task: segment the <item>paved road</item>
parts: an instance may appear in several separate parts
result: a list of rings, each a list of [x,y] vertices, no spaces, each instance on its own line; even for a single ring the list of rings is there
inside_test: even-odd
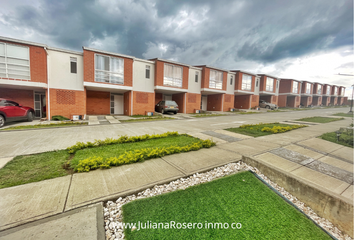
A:
[[[163,133],[169,131],[177,131],[181,133],[195,133],[218,130],[233,127],[237,127],[245,123],[274,122],[299,119],[299,118],[313,116],[328,116],[334,113],[344,112],[348,112],[350,108],[329,108],[325,109],[320,109],[301,111],[275,112],[271,113],[249,114],[241,115],[237,114],[233,115],[215,117],[164,121],[127,123],[119,124],[103,125],[63,128],[33,130],[4,132],[0,132],[0,158],[13,157],[19,155],[31,154],[59,149],[64,149],[74,144],[79,141],[85,142],[97,139],[116,138],[121,135],[131,135],[154,134]]]

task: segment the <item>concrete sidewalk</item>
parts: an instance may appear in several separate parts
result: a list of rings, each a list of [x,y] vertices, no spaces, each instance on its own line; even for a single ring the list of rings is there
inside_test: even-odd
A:
[[[347,147],[315,138],[323,133],[337,130],[339,127],[349,125],[350,119],[340,121],[310,126],[285,133],[255,138],[245,137],[222,130],[218,130],[201,133],[190,133],[193,135],[205,138],[212,138],[219,144],[214,148],[172,155],[139,163],[117,167],[105,170],[98,170],[13,187],[0,189],[0,207],[2,212],[0,226],[0,239],[9,239],[20,231],[24,232],[31,231],[36,224],[30,226],[26,223],[46,218],[52,221],[49,217],[72,210],[135,193],[155,185],[166,183],[179,178],[188,176],[194,173],[204,171],[233,162],[239,161],[243,158],[251,159],[248,163],[260,164],[279,171],[301,181],[314,188],[346,203],[353,201],[353,172],[348,169],[353,169],[353,150]],[[71,215],[79,221],[84,220],[79,213]],[[97,229],[93,227],[97,236]]]

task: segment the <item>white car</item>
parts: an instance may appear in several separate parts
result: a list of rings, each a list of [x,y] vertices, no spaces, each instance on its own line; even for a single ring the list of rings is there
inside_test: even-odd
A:
[[[260,100],[259,105],[259,106],[263,108],[270,109],[275,110],[273,109],[278,109],[278,106],[275,104],[270,103],[263,100]]]

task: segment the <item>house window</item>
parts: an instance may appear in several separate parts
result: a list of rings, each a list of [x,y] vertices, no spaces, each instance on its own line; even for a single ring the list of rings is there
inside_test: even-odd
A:
[[[199,72],[195,72],[195,82],[197,83],[198,82],[198,78]]]
[[[100,55],[95,55],[95,81],[98,82],[103,82],[117,84],[123,84],[124,82],[124,60],[120,58],[113,57]]]
[[[252,76],[244,74],[242,74],[242,84],[241,89],[244,90],[249,90],[250,92],[251,88],[252,80]]]
[[[164,64],[164,80],[163,84],[169,86],[178,87],[182,87],[182,67],[177,66],[168,64]]]
[[[234,84],[233,83],[233,76],[231,76],[230,79],[230,85]]]
[[[267,77],[266,82],[266,91],[273,92],[274,86],[274,79]]]
[[[292,92],[297,94],[298,92],[298,85],[300,85],[296,82],[293,82],[293,87]]]
[[[71,73],[77,73],[77,58],[70,57],[70,63]]]
[[[222,89],[223,81],[223,73],[219,71],[211,70],[210,71],[209,88]]]
[[[334,87],[334,95],[337,95],[337,87]]]
[[[259,81],[257,79],[256,83],[256,87],[258,87],[258,83]]]
[[[21,79],[30,80],[30,69],[29,52],[29,48],[24,46],[15,45],[4,43],[0,43],[0,77],[8,78]]]
[[[146,79],[150,79],[150,66],[146,65],[146,69],[145,74]]]
[[[309,94],[311,93],[311,85],[312,84],[308,83],[306,85],[306,93]]]
[[[321,94],[322,90],[322,86],[320,85],[318,85],[318,87],[317,94]]]

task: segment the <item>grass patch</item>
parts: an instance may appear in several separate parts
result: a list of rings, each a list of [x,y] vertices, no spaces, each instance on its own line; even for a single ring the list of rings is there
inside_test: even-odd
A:
[[[61,122],[59,123],[42,124],[30,125],[19,126],[4,128],[0,130],[0,131],[17,130],[34,129],[46,128],[59,127],[75,126],[86,125],[89,123],[85,122]]]
[[[239,114],[258,114],[262,112],[260,112],[236,112]]]
[[[132,151],[147,148],[152,148],[157,147],[162,148],[166,147],[175,146],[182,147],[197,142],[201,142],[201,140],[193,137],[182,135],[175,136],[169,136],[165,138],[155,139],[139,142],[109,145],[92,148],[88,148],[77,151],[75,155],[70,164],[71,168],[75,169],[81,160],[87,159],[93,156],[99,156],[103,158],[117,157],[123,154],[127,151]]]
[[[57,121],[59,121],[70,120],[70,119],[60,115],[54,115],[53,117],[52,115],[52,120]]]
[[[316,116],[314,117],[302,118],[295,121],[313,122],[318,123],[327,123],[340,120],[342,120],[345,118],[338,118],[322,117]]]
[[[336,116],[347,117],[352,117],[353,119],[353,114],[347,113],[335,113],[337,114],[333,114],[332,116]]]
[[[345,146],[353,148],[353,136],[348,134],[342,133],[341,134],[338,141],[337,137],[337,133],[335,132],[328,132],[318,137],[318,138],[335,143]]]
[[[4,188],[28,183],[41,181],[44,180],[64,176],[70,174],[62,167],[64,163],[65,164],[70,154],[65,150],[58,150],[60,151],[55,151],[32,155],[20,156],[15,157],[12,161],[8,162],[0,171],[0,188]]]
[[[181,190],[149,198],[133,201],[123,206],[123,219],[125,223],[148,223],[168,223],[172,221],[176,223],[202,223],[202,229],[196,227],[189,229],[164,228],[135,230],[125,229],[125,235],[127,239],[331,239],[326,233],[300,212],[267,187],[250,172],[242,172],[207,183]],[[205,227],[206,223],[229,223],[229,229]],[[242,227],[238,229],[231,229],[231,223],[241,223]]]
[[[200,118],[205,117],[210,117],[221,116],[225,116],[228,114],[192,114],[192,117]]]
[[[159,117],[163,117],[159,115],[151,115],[153,116],[145,115],[133,115],[129,117],[138,118],[148,118]]]
[[[166,117],[150,117],[146,118],[140,118],[134,119],[122,120],[118,120],[123,123],[128,122],[137,122],[152,121],[159,121],[175,119],[176,118]]]
[[[291,125],[287,124],[271,123],[259,123],[261,124],[257,124],[241,125],[240,127],[236,128],[232,128],[224,129],[228,131],[246,135],[254,137],[258,137],[263,136],[274,134],[276,132],[269,131],[269,129],[286,128],[290,127],[295,129],[300,127],[304,127],[307,125]],[[290,129],[286,131],[293,130],[294,129]],[[266,131],[263,130],[265,129]]]
[[[278,109],[276,110],[267,110],[267,112],[286,112]]]

